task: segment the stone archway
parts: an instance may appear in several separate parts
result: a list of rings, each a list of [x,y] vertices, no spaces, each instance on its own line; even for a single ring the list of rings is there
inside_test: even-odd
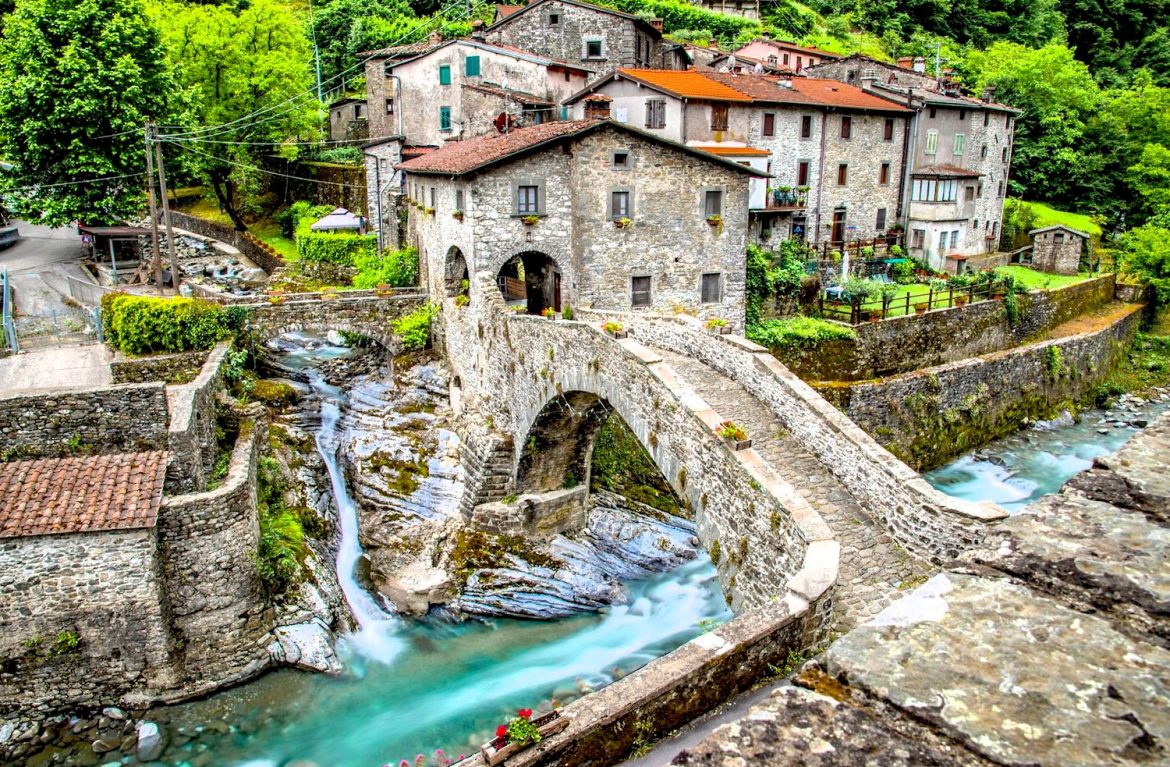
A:
[[[456,246],[452,246],[447,253],[445,260],[444,276],[445,296],[454,297],[461,295],[469,295],[470,277],[469,267],[463,252]]]
[[[497,284],[506,303],[512,306],[524,306],[528,314],[539,315],[544,309],[551,307],[559,312],[562,308],[562,272],[554,258],[537,251],[525,251],[514,256],[504,263],[497,275]]]

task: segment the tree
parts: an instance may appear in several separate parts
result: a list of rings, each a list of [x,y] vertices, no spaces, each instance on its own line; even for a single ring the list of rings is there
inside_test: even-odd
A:
[[[1131,185],[1144,202],[1145,214],[1156,214],[1161,211],[1170,211],[1170,148],[1161,144],[1148,144],[1144,147],[1139,161],[1128,169],[1128,178]]]
[[[1154,290],[1157,303],[1164,305],[1170,302],[1170,214],[1165,213],[1148,224],[1131,230],[1123,235],[1120,239],[1119,261],[1123,271],[1149,283]]]
[[[94,223],[110,223],[140,214],[143,208],[144,122],[164,118],[175,85],[167,70],[158,31],[145,14],[141,0],[20,0],[7,18],[0,46],[0,154],[17,166],[8,176],[6,186],[35,187],[34,191],[23,195],[25,213],[43,216],[43,222],[54,227],[76,220]]]
[[[256,0],[244,10],[236,11],[223,6],[169,4],[162,7],[160,16],[169,59],[188,95],[195,124],[206,128],[177,132],[173,139],[186,150],[182,160],[187,168],[203,178],[211,187],[221,207],[239,230],[246,230],[244,215],[254,208],[264,184],[261,167],[282,141],[295,136],[315,136],[321,107],[313,94],[310,47],[303,27],[288,7],[273,0]]]

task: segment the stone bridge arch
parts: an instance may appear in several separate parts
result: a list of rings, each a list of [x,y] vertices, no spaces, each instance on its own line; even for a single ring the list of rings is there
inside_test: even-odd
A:
[[[249,305],[249,326],[256,342],[260,344],[290,332],[318,332],[341,331],[367,336],[393,354],[400,349],[400,343],[393,332],[392,325],[394,320],[425,305],[427,299],[420,292],[398,293],[386,296],[364,293],[352,296],[341,294],[336,298],[309,297],[301,299],[292,297],[282,302]]]

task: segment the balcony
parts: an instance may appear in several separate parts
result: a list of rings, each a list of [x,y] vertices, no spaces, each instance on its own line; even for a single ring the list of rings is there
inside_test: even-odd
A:
[[[765,199],[765,208],[769,210],[802,210],[807,207],[808,187],[790,188],[780,187],[768,189]]]

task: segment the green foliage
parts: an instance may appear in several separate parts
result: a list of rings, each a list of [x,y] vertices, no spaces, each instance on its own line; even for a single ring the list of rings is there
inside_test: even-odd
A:
[[[320,233],[310,230],[313,220],[307,217],[303,217],[298,220],[296,232],[296,241],[298,256],[300,260],[312,263],[325,263],[340,266],[356,266],[360,259],[370,268],[377,268],[370,258],[377,259],[377,239],[375,235]]]
[[[757,36],[763,30],[758,22],[738,16],[712,12],[684,0],[612,0],[602,3],[636,15],[645,13],[652,17],[662,18],[665,30],[669,32],[675,30],[709,30],[716,39],[730,43],[745,36],[749,38]]]
[[[22,194],[19,207],[26,216],[42,217],[39,223],[60,227],[74,220],[108,224],[139,215],[143,209],[143,122],[168,118],[175,85],[166,66],[158,29],[146,15],[141,0],[21,0],[4,22],[0,44],[0,156],[17,166],[5,177],[4,188],[44,185],[33,193]],[[127,176],[104,182],[46,186],[113,176]]]
[[[892,276],[897,284],[906,285],[913,284],[916,280],[914,264],[908,260],[894,264],[891,269]]]
[[[174,352],[208,349],[230,334],[227,311],[219,305],[202,300],[182,298],[161,298],[110,292],[102,297],[102,320],[105,339],[110,346],[125,353],[137,355],[161,352]]]
[[[257,470],[257,490],[260,536],[256,562],[259,574],[268,593],[273,596],[284,594],[303,577],[303,562],[309,552],[304,539],[304,528],[296,512],[284,506],[283,497],[285,489],[280,472],[280,467],[275,459],[266,456],[259,459]]]
[[[67,630],[59,633],[56,638],[54,644],[49,653],[52,656],[58,656],[74,652],[79,648],[80,642],[80,637],[77,632],[71,630]]]
[[[566,303],[563,308],[562,317],[565,320],[570,321],[574,319],[573,311],[570,305]]]
[[[274,217],[281,231],[282,236],[289,239],[293,239],[302,220],[307,219],[310,224],[331,212],[335,207],[328,205],[313,205],[307,201],[301,200],[294,203]]]
[[[746,318],[749,325],[759,322],[762,308],[766,301],[776,298],[795,298],[800,294],[805,262],[810,256],[809,248],[805,243],[795,240],[783,240],[777,253],[768,251],[755,245],[748,245],[746,264]]]
[[[598,431],[594,441],[590,475],[591,491],[607,490],[672,515],[683,516],[685,512],[680,506],[677,498],[649,454],[623,420],[615,414],[611,414]]]
[[[362,253],[356,256],[354,264],[358,271],[353,280],[353,287],[371,289],[383,285],[389,285],[395,287],[412,287],[417,285],[419,273],[418,250],[412,246],[394,251],[384,251],[380,254],[370,253]]]
[[[1151,286],[1158,304],[1165,305],[1170,302],[1170,216],[1162,216],[1147,225],[1130,230],[1120,238],[1118,256],[1121,271]]]
[[[1044,363],[1047,374],[1052,380],[1056,380],[1059,376],[1063,368],[1063,358],[1061,350],[1057,345],[1051,345],[1045,349]]]
[[[416,351],[424,349],[429,342],[431,324],[437,312],[437,307],[433,304],[428,303],[411,313],[393,320],[391,324],[394,334],[401,339],[405,351]]]
[[[822,342],[836,340],[855,340],[856,336],[852,329],[837,323],[804,316],[796,316],[783,319],[768,319],[747,327],[747,337],[754,342],[772,349],[813,347]]]
[[[362,152],[360,148],[356,146],[332,146],[315,152],[312,159],[317,162],[333,163],[338,164],[360,164],[362,161]]]

